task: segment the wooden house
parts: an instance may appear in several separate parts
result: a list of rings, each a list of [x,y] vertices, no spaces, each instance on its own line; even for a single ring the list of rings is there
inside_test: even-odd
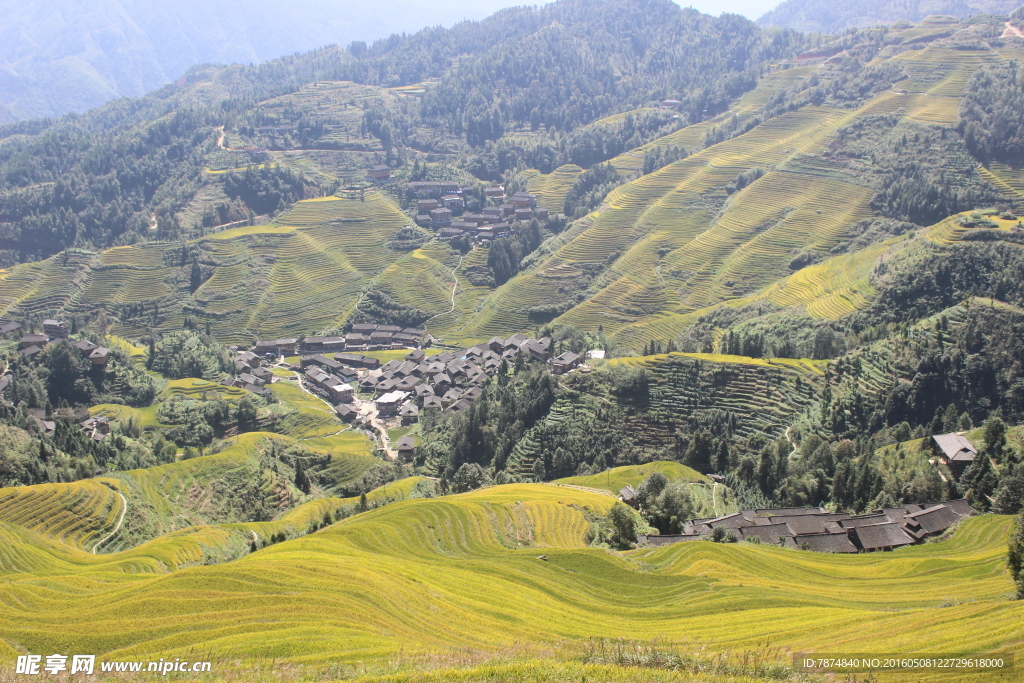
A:
[[[450,226],[452,221],[452,212],[450,209],[442,207],[442,208],[433,209],[429,213],[431,221],[431,225],[438,228]]]
[[[43,330],[46,335],[53,338],[67,338],[69,331],[68,324],[63,321],[55,319],[47,319],[43,321]]]
[[[509,199],[509,203],[516,209],[532,209],[536,207],[536,196],[528,192],[522,191],[516,193]]]
[[[961,434],[951,433],[950,434],[936,435],[932,436],[933,449],[940,462],[948,466],[952,473],[958,478],[974,460],[978,453],[976,448]]]
[[[398,455],[403,461],[410,462],[414,459],[416,443],[416,437],[411,435],[407,435],[399,438],[396,442],[396,448]]]
[[[391,169],[386,165],[380,163],[369,168],[367,172],[369,178],[377,182],[384,182],[391,179]]]
[[[560,375],[566,373],[579,366],[582,358],[579,354],[568,351],[555,358],[550,361],[551,370],[552,374]]]

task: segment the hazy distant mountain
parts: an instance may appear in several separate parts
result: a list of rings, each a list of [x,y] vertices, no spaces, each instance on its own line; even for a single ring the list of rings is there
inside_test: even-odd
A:
[[[863,27],[890,23],[900,20],[918,21],[929,15],[947,15],[964,18],[979,14],[1007,14],[1021,4],[1021,0],[786,0],[757,20],[763,26],[770,25],[811,32],[838,33],[852,27]]]
[[[384,2],[356,2],[352,0],[296,0],[284,3],[267,0],[51,0],[0,0],[0,122],[86,110],[119,96],[139,96],[177,78],[194,65],[205,62],[228,63],[257,62],[334,43],[345,44],[357,39],[368,41],[437,24],[451,25],[464,18],[480,19],[510,0],[478,0],[470,4],[456,0],[388,0]]]

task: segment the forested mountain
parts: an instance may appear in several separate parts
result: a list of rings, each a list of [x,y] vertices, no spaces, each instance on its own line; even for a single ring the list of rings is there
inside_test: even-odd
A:
[[[1019,0],[870,0],[866,2],[850,0],[786,0],[757,20],[760,25],[785,27],[807,32],[839,33],[848,29],[889,24],[899,21],[917,22],[930,15],[945,15],[963,19],[980,14],[1006,15],[1020,5]]]
[[[116,97],[137,97],[180,78],[194,65],[205,63],[255,63],[331,44],[347,45],[353,41],[373,41],[393,34],[411,33],[425,26],[452,25],[464,19],[480,19],[505,4],[496,0],[467,4],[442,0],[428,5],[404,0],[392,0],[386,4],[304,0],[284,6],[268,1],[212,0],[179,0],[168,4],[147,0],[1,0],[0,13],[5,19],[0,26],[0,122],[86,111]]]
[[[413,35],[342,48],[328,48],[251,67],[195,68],[181,84],[168,86],[142,99],[117,101],[82,116],[12,124],[0,130],[0,244],[8,255],[5,262],[46,255],[71,246],[105,247],[156,238],[171,239],[196,235],[195,225],[181,224],[201,187],[218,179],[202,175],[209,155],[217,150],[219,126],[238,126],[228,134],[237,141],[282,118],[256,107],[258,102],[292,93],[316,81],[351,81],[390,89],[436,79],[417,106],[392,90],[377,90],[361,107],[371,107],[351,131],[373,142],[363,150],[436,146],[439,131],[471,147],[499,138],[506,129],[527,124],[565,132],[609,114],[674,98],[680,100],[680,123],[718,114],[735,97],[754,87],[763,69],[808,44],[796,32],[758,29],[753,23],[731,14],[715,19],[664,0],[565,0],[545,7],[508,9],[480,22],[463,23],[452,29],[426,29]],[[236,202],[242,194],[229,191],[220,222],[282,208],[299,199],[324,193],[331,183],[323,178],[283,181],[295,190],[266,207]],[[308,130],[297,146],[338,146],[338,140],[324,140],[335,112],[291,110],[287,111],[291,128]],[[256,146],[280,146],[280,141],[251,139]],[[355,98],[331,104],[346,112]]]

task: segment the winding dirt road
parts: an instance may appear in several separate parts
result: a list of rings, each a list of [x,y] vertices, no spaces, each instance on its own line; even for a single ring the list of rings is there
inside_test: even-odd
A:
[[[460,267],[466,255],[461,255],[458,263],[455,268],[451,271],[454,283],[452,287],[451,302],[451,307],[449,311],[443,312],[430,317],[424,323],[428,322],[433,319],[442,315],[446,315],[451,313],[455,310],[456,304],[456,294],[458,285],[458,281],[456,272]]]
[[[122,502],[122,510],[117,524],[112,532],[95,544],[92,550],[92,554],[97,554],[97,549],[115,535],[117,534],[121,527],[125,515],[127,511],[127,502],[124,496],[120,493],[116,492]]]

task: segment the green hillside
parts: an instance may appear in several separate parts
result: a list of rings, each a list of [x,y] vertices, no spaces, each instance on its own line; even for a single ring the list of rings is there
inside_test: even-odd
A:
[[[485,337],[504,329],[528,329],[534,320],[560,313],[554,320],[588,330],[603,329],[634,349],[653,339],[674,339],[696,314],[718,304],[754,296],[786,306],[805,307],[810,316],[836,319],[865,306],[873,292],[863,282],[884,249],[880,244],[796,273],[785,285],[773,285],[791,275],[793,258],[808,253],[814,261],[845,251],[856,236],[853,227],[877,215],[871,204],[878,187],[865,173],[868,169],[832,153],[858,122],[895,112],[911,126],[955,124],[958,99],[970,74],[982,65],[1003,63],[1017,53],[1017,45],[964,53],[947,34],[928,35],[924,49],[888,54],[883,49],[872,63],[902,68],[907,79],[863,102],[803,107],[762,122],[744,135],[719,143],[615,189],[599,210],[552,243],[548,255],[492,295],[465,331],[469,337]],[[675,132],[641,150],[676,144],[691,148],[716,128],[707,122]],[[781,84],[805,93],[807,70],[785,81],[762,81],[766,99]],[[735,128],[747,115],[757,89],[734,104],[736,117],[717,119]],[[743,190],[729,195],[725,188],[739,176],[757,169],[764,174]],[[633,152],[613,162],[624,171],[643,157]],[[979,171],[973,183],[980,184],[995,175]],[[828,68],[819,66],[816,78],[828,77]],[[904,40],[918,40],[909,30]],[[1005,183],[997,188],[1009,194]]]
[[[450,343],[471,343],[553,322],[605,334],[634,353],[653,340],[675,339],[698,317],[718,307],[765,301],[817,319],[837,320],[866,307],[876,294],[870,278],[878,262],[906,246],[907,220],[922,227],[985,202],[1020,203],[1020,172],[995,159],[980,167],[954,130],[965,89],[976,70],[1024,58],[1019,42],[979,43],[989,25],[934,22],[890,29],[880,43],[869,30],[829,44],[848,49],[857,66],[842,67],[811,52],[797,63],[778,63],[716,115],[687,126],[685,115],[649,106],[603,117],[562,137],[517,127],[492,143],[513,165],[565,158],[609,159],[624,181],[591,212],[521,261],[519,275],[498,288],[487,286],[487,247],[479,244],[466,254],[434,240],[411,252],[397,246],[395,235],[415,214],[404,183],[415,175],[481,185],[492,182],[489,151],[466,147],[436,123],[413,112],[411,97],[428,98],[432,85],[418,95],[372,85],[322,80],[255,103],[234,126],[212,131],[228,137],[224,148],[212,143],[196,152],[203,168],[192,181],[198,193],[171,213],[179,227],[175,241],[159,241],[172,230],[159,213],[155,235],[106,250],[72,248],[53,257],[0,270],[0,316],[35,319],[58,313],[88,320],[102,307],[117,333],[132,338],[157,330],[209,325],[221,342],[236,343],[340,329],[370,290]],[[951,193],[932,209],[907,209],[885,195],[907,154],[918,154],[934,191]],[[559,211],[585,168],[577,163],[515,175],[551,211]],[[397,182],[369,191],[362,171],[386,150],[367,112],[403,131],[405,163],[392,162]],[[270,141],[252,121],[290,123],[298,115],[323,123],[305,144],[289,134]],[[416,151],[424,135],[463,160],[460,168]],[[260,176],[245,172],[255,145],[269,145]],[[256,210],[275,214],[269,224],[233,227]],[[956,181],[933,175],[959,169]]]
[[[1008,519],[996,517],[968,520],[951,540],[884,554],[839,557],[766,547],[691,543],[621,554],[584,548],[585,510],[604,511],[613,501],[607,496],[542,485],[510,485],[437,500],[406,501],[350,518],[312,535],[272,546],[227,564],[179,570],[167,575],[130,578],[117,572],[132,552],[92,558],[6,523],[2,528],[7,556],[31,557],[48,577],[47,599],[41,600],[35,575],[7,572],[1,585],[4,645],[38,651],[88,650],[112,658],[178,656],[200,647],[212,657],[267,658],[295,662],[363,662],[436,653],[453,647],[491,654],[520,641],[559,648],[594,636],[647,640],[655,633],[661,642],[742,650],[759,648],[768,638],[783,662],[788,651],[834,647],[839,640],[851,648],[881,647],[896,651],[942,650],[955,623],[962,646],[974,652],[1013,652],[1020,605],[1003,600],[1010,587],[1002,560]],[[80,583],[102,567],[108,582],[101,590]],[[202,627],[180,617],[204,603]],[[68,609],[65,590],[73,586],[75,610]],[[116,604],[133,604],[131,615],[118,610]],[[317,639],[302,637],[315,629]]]

